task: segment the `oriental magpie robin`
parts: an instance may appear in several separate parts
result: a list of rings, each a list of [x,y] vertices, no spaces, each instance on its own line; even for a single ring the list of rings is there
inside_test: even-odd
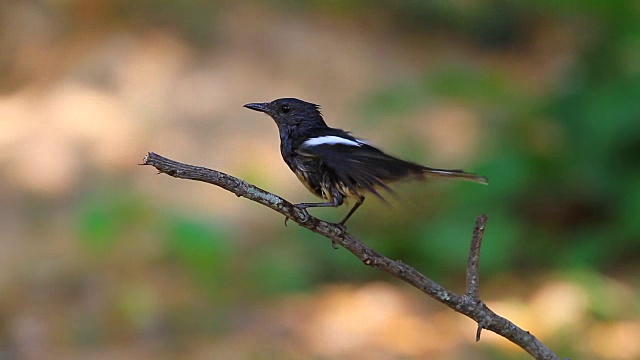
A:
[[[274,120],[279,130],[281,155],[286,163],[308,190],[327,201],[316,203],[301,203],[295,205],[302,210],[311,207],[339,207],[348,198],[355,199],[355,204],[339,224],[343,225],[365,200],[365,194],[370,193],[382,199],[379,188],[391,192],[387,184],[392,181],[408,178],[423,179],[427,177],[443,177],[460,179],[487,184],[487,178],[460,170],[439,169],[427,167],[390,156],[363,140],[353,137],[349,132],[327,126],[318,105],[293,98],[284,98],[265,103],[248,103],[244,107],[267,114]]]

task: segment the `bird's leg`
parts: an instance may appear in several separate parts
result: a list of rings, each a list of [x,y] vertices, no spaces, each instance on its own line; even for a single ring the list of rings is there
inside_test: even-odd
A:
[[[346,215],[339,223],[339,225],[345,226],[346,221],[350,218],[353,214],[363,203],[365,199],[365,197],[361,195],[358,200]]]
[[[293,204],[301,211],[302,211],[305,216],[303,222],[302,220],[303,223],[307,221],[310,215],[306,209],[312,207],[337,207],[341,205],[343,201],[341,198],[338,204],[335,200],[336,199],[334,196],[334,201],[330,202],[318,203],[303,203]],[[285,217],[285,226],[286,226],[289,219],[289,217]]]
[[[316,203],[303,203],[295,204],[295,206],[302,210],[306,211],[307,208],[314,207],[338,207],[343,204],[344,200],[344,199],[343,195],[338,193],[334,193],[332,197],[332,201],[328,202]]]
[[[328,202],[320,203],[301,203],[294,205],[302,210],[306,212],[306,209],[310,207],[338,207],[343,204],[344,200],[344,196],[336,191],[332,195],[332,201]],[[337,250],[337,244],[334,242],[332,242],[332,247]],[[308,211],[307,214],[308,216]]]

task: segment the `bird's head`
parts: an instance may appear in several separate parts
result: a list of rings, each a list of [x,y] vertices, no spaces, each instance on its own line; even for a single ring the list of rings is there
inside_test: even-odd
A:
[[[245,104],[244,107],[267,114],[274,120],[279,127],[303,127],[326,126],[319,109],[318,105],[300,100],[295,98],[281,98],[270,102],[262,103],[253,103]]]

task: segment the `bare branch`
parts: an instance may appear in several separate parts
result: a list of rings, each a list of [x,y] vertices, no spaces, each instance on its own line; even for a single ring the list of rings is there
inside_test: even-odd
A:
[[[340,225],[326,222],[303,212],[291,203],[278,196],[261,189],[242,180],[218,171],[173,161],[151,152],[146,155],[141,165],[151,165],[160,172],[178,178],[206,182],[220,187],[233,193],[239,197],[243,197],[269,207],[300,225],[331,240],[335,244],[342,246],[361,260],[364,264],[384,271],[410,284],[455,311],[467,316],[478,323],[476,338],[478,341],[481,329],[487,329],[504,337],[522,348],[536,359],[559,360],[552,352],[533,335],[493,312],[478,297],[479,280],[478,271],[480,248],[487,218],[484,214],[477,219],[472,240],[467,271],[467,287],[465,296],[458,295],[442,286],[401,261],[392,260],[378,253],[346,231]]]
[[[481,302],[479,295],[479,264],[480,250],[483,238],[487,220],[487,215],[480,215],[477,219],[474,227],[467,266],[466,283],[466,291],[465,298],[469,301],[479,303]],[[483,322],[479,322],[476,334],[476,341],[480,341],[481,332],[484,326]]]
[[[466,288],[466,295],[474,299],[479,299],[479,264],[480,250],[483,238],[487,220],[487,215],[482,215],[477,218],[475,225],[471,242],[467,267]]]

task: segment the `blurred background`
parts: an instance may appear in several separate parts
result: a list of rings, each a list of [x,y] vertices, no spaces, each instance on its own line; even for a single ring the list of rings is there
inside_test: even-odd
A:
[[[322,105],[328,124],[350,130],[393,154],[434,167],[463,168],[489,177],[490,186],[443,181],[401,184],[388,204],[372,199],[350,220],[349,231],[385,255],[410,264],[450,289],[463,293],[466,260],[474,219],[485,212],[489,218],[481,259],[481,295],[491,308],[537,336],[560,356],[578,359],[640,359],[640,4],[636,1],[395,1],[295,0],[233,1],[177,0],[13,0],[0,2],[0,359],[421,359],[528,359],[524,352],[488,331],[475,343],[475,324],[396,279],[364,266],[344,249],[333,250],[329,241],[294,225],[284,226],[282,216],[213,186],[156,175],[154,169],[138,166],[147,151],[227,172],[295,202],[314,201],[281,160],[276,127],[268,117],[242,108],[244,104],[293,96]],[[336,222],[348,208],[311,210],[314,215]]]

